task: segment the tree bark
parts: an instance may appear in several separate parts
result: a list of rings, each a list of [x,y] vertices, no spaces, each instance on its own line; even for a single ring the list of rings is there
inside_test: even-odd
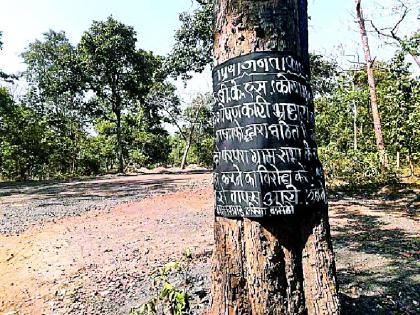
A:
[[[371,105],[373,119],[374,129],[375,136],[377,149],[379,153],[382,165],[386,168],[388,167],[388,163],[386,154],[385,150],[385,146],[382,133],[380,116],[378,108],[378,105],[376,89],[376,84],[373,69],[373,62],[371,56],[367,33],[366,31],[365,22],[361,6],[361,0],[355,0],[356,4],[356,11],[357,19],[359,26],[361,36],[361,40],[364,53],[364,57],[366,62],[367,68],[367,73],[369,90]]]
[[[275,314],[340,314],[340,309],[337,288],[334,257],[331,242],[327,208],[313,208],[303,214],[265,219],[236,219],[216,217],[214,226],[215,240],[212,271],[212,302],[209,314],[248,314],[252,315]],[[291,52],[308,64],[307,27],[307,0],[216,0],[215,39],[214,53],[216,65],[234,57],[252,52],[274,50]]]

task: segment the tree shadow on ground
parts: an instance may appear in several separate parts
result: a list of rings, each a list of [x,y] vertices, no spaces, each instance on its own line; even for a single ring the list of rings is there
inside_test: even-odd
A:
[[[5,188],[0,188],[0,233],[12,234],[22,232],[32,225],[57,220],[69,216],[78,216],[85,212],[93,210],[108,211],[117,205],[129,202],[139,201],[148,196],[165,194],[196,187],[198,184],[209,183],[206,176],[196,176],[189,174],[175,175],[163,174],[152,174],[154,175],[134,176],[100,179],[67,183],[61,182],[47,185],[23,186],[12,186]]]
[[[383,198],[387,200],[391,200],[400,199],[407,195],[412,194],[420,190],[420,184],[417,182],[409,182],[405,183],[401,182],[391,182],[387,183],[378,183],[359,185],[346,185],[331,187],[328,188],[328,191],[330,199],[335,200],[340,199],[344,197],[356,197],[363,198],[375,196]]]
[[[104,179],[74,182],[58,182],[39,184],[31,184],[23,183],[20,185],[16,184],[6,185],[0,185],[0,197],[6,197],[18,194],[25,195],[31,195],[30,200],[43,200],[64,198],[68,200],[72,198],[83,200],[83,199],[90,200],[97,198],[101,199],[136,196],[152,190],[154,191],[163,190],[161,192],[174,191],[178,185],[187,181],[189,173],[175,176],[172,174],[152,174],[144,178],[140,177],[136,178],[124,177],[120,177],[112,179]]]
[[[344,314],[419,314],[420,284],[417,277],[419,269],[419,238],[409,234],[402,228],[390,228],[379,216],[362,214],[356,211],[349,210],[347,206],[337,206],[338,214],[333,217],[345,219],[346,224],[340,226],[336,226],[332,229],[337,233],[333,239],[334,245],[337,251],[344,250],[352,252],[352,257],[345,258],[353,262],[348,266],[338,271],[338,277]],[[368,207],[372,207],[376,211],[382,211],[387,210],[385,206],[378,209],[377,205],[368,203]],[[366,207],[366,199],[352,202]]]
[[[115,179],[122,179],[120,180],[128,179],[132,177],[145,176],[178,175],[182,175],[207,174],[212,172],[211,170],[203,169],[198,169],[196,170],[168,171],[163,170],[159,172],[141,173],[131,174],[117,174],[111,173],[103,175],[81,176],[75,176],[70,178],[62,179],[40,179],[22,180],[0,181],[0,189],[22,189],[33,188],[51,185],[64,184],[69,184],[77,182],[87,182]]]

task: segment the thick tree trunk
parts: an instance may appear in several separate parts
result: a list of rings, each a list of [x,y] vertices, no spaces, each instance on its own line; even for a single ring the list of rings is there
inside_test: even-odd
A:
[[[356,4],[356,9],[357,19],[359,26],[361,36],[361,40],[364,53],[364,57],[366,62],[367,68],[367,73],[369,90],[371,105],[373,120],[377,149],[379,153],[383,166],[387,168],[388,164],[382,132],[381,125],[380,116],[378,108],[378,105],[375,79],[373,69],[373,62],[371,56],[367,33],[366,31],[365,22],[361,6],[361,0],[355,0]]]
[[[210,313],[215,315],[228,314],[340,314],[334,263],[327,209],[314,207],[300,214],[266,219],[236,219],[215,217],[215,247],[213,256],[212,279],[212,302]],[[301,58],[304,62],[308,63],[307,30],[307,4],[305,0],[297,1],[293,0],[216,0],[215,42],[214,51],[216,65],[234,57],[252,52],[274,50],[289,52]]]

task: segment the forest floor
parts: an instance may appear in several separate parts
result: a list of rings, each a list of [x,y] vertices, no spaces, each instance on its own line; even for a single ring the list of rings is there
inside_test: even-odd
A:
[[[210,173],[172,175],[166,174],[114,177],[83,181],[22,184],[0,184],[0,314],[128,314],[129,310],[146,301],[153,293],[151,273],[169,262],[182,260],[185,249],[191,249],[193,253],[188,269],[188,276],[192,284],[189,290],[194,315],[202,313],[209,304],[210,268],[213,239],[213,205]],[[412,184],[365,190],[361,193],[351,193],[334,190],[330,194],[330,220],[344,314],[418,314],[420,299],[419,249],[420,231],[419,217],[420,187]],[[185,275],[175,276],[174,281],[181,281]]]

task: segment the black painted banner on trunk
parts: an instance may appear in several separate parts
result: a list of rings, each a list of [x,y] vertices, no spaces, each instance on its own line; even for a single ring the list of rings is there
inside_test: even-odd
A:
[[[213,68],[213,86],[215,101],[213,112],[215,125],[214,184],[216,205],[215,210],[216,216],[235,217],[261,217],[293,214],[315,206],[324,206],[327,202],[322,168],[318,159],[314,133],[314,113],[312,92],[308,82],[308,71],[299,59],[286,53],[272,51],[253,53],[234,58]]]

